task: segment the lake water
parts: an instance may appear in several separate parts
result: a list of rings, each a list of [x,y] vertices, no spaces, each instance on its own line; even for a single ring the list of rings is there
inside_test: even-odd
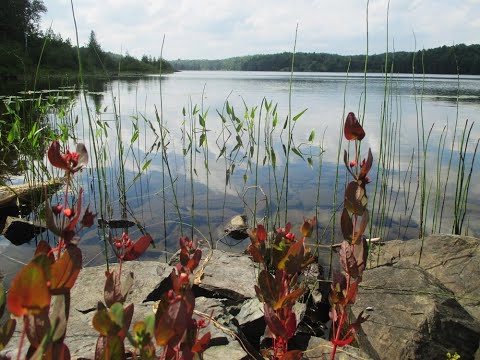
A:
[[[468,177],[476,143],[480,136],[479,126],[473,125],[465,153],[465,171],[458,172],[460,138],[465,125],[478,121],[480,114],[480,77],[402,75],[385,78],[378,74],[368,74],[365,85],[363,74],[314,73],[295,73],[291,82],[289,73],[263,72],[183,72],[167,75],[115,80],[87,85],[86,97],[77,92],[70,112],[62,120],[55,114],[50,114],[52,122],[79,121],[74,130],[78,140],[84,142],[93,154],[93,141],[101,154],[105,154],[105,194],[108,207],[107,217],[135,219],[154,237],[157,247],[147,252],[149,257],[163,257],[175,250],[180,230],[189,235],[193,224],[195,236],[212,237],[219,247],[243,250],[248,243],[222,237],[222,225],[232,216],[245,213],[252,222],[254,209],[258,221],[274,218],[279,209],[281,223],[285,222],[285,192],[282,183],[286,161],[281,144],[288,145],[288,135],[282,128],[291,106],[292,117],[307,109],[293,124],[292,143],[304,159],[293,153],[289,156],[287,218],[295,225],[300,225],[303,217],[319,216],[319,243],[340,242],[338,220],[333,209],[341,210],[345,180],[343,163],[339,169],[339,181],[336,182],[338,156],[349,144],[339,143],[342,122],[348,112],[352,111],[363,118],[366,135],[361,148],[363,154],[371,147],[374,159],[374,168],[370,175],[372,182],[367,189],[374,224],[367,235],[389,239],[418,237],[421,193],[417,186],[425,154],[426,174],[424,224],[426,233],[452,231],[457,176]],[[480,235],[479,206],[480,186],[477,181],[479,167],[476,160],[473,168],[462,232],[472,235]],[[104,263],[99,229],[92,229],[83,234],[84,264]],[[79,182],[85,189],[85,201],[98,206],[99,192],[95,162],[91,161],[89,168],[79,176]],[[127,188],[127,204],[119,200],[119,138],[124,146],[125,184]],[[273,130],[273,117],[262,105],[263,100],[276,106],[278,122]],[[237,120],[231,120],[226,108],[226,100],[244,126],[236,130]],[[198,114],[204,114],[206,141],[200,146],[202,130]],[[276,166],[274,172],[264,147],[276,153]],[[18,260],[23,250],[8,247],[5,252]],[[160,125],[164,128],[164,144],[168,145],[164,154],[159,136],[162,132]],[[132,238],[140,234],[140,229],[130,228]],[[189,152],[189,134],[194,144],[194,151]],[[308,141],[313,129],[316,133],[313,142]],[[243,146],[235,150],[239,135]],[[226,187],[226,170],[232,174]],[[255,140],[260,122],[260,141]],[[255,131],[248,133],[249,120]],[[138,178],[139,169],[148,163]],[[270,140],[264,133],[272,130]],[[253,158],[248,155],[253,145]],[[184,224],[179,225],[179,212]],[[335,188],[337,199],[333,206]],[[0,244],[7,245],[0,237]]]

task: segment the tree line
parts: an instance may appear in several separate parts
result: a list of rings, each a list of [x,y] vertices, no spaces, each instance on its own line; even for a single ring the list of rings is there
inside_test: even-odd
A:
[[[387,62],[385,53],[381,54],[369,55],[367,63],[367,72],[380,73],[384,72],[409,73],[450,74],[459,74],[480,75],[480,45],[468,45],[460,44],[452,46],[446,46],[413,52],[402,52],[388,53]],[[171,60],[170,62],[176,70],[216,70],[239,71],[291,71],[292,53],[284,52],[275,54],[236,57],[219,60]],[[344,56],[335,54],[319,53],[308,53],[300,52],[295,54],[294,71],[305,72],[364,72],[366,59],[365,55]]]
[[[78,57],[77,46],[73,45],[70,39],[63,39],[60,34],[55,34],[52,30],[40,31],[39,26],[41,15],[48,10],[41,0],[3,0],[0,9],[0,78],[15,78],[21,76],[32,76],[35,72],[38,65],[42,74],[48,74],[77,73],[80,67],[78,59],[80,57],[82,69],[86,74],[105,75],[117,74],[119,71],[123,73],[158,73],[162,61],[162,72],[173,72],[172,66],[163,59],[147,56],[138,59],[128,54],[122,55],[104,51],[97,40],[95,32],[91,31],[88,42],[79,48],[80,55]]]

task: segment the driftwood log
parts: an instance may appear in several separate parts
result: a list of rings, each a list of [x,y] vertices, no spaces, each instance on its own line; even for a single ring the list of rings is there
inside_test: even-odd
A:
[[[40,233],[47,229],[38,222],[33,222],[21,217],[21,214],[28,214],[36,208],[45,197],[45,192],[49,195],[60,189],[65,183],[64,178],[57,178],[50,181],[7,186],[0,186],[0,234],[9,240],[15,245],[20,245],[27,242]]]
[[[46,188],[48,194],[55,192],[66,183],[63,178],[56,178],[45,182],[28,183],[19,185],[0,186],[0,208],[11,206],[17,206],[25,204],[31,204],[33,200],[43,198],[44,189]]]

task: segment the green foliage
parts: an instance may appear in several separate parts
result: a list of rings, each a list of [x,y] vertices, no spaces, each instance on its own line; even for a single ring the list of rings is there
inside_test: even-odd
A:
[[[460,44],[453,46],[447,46],[414,52],[400,52],[389,54],[393,67],[390,71],[397,73],[411,73],[413,59],[415,68],[422,69],[421,59],[423,54],[425,73],[433,74],[480,74],[480,45],[468,45]],[[208,70],[253,71],[291,71],[292,53],[285,52],[276,54],[244,56],[218,60],[174,60],[170,61],[174,68],[178,70]],[[294,71],[317,72],[345,72],[348,68],[350,72],[365,72],[365,55],[344,56],[335,54],[317,53],[300,53],[295,53]],[[385,72],[385,54],[376,54],[368,56],[367,72]],[[456,58],[458,62],[458,73],[457,71]]]

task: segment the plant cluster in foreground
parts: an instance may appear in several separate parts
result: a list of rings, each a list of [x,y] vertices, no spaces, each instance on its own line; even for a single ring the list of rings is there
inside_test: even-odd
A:
[[[96,215],[87,208],[82,216],[82,188],[75,204],[69,202],[69,186],[73,176],[88,163],[88,155],[84,145],[79,143],[76,152],[61,152],[61,144],[54,140],[48,151],[48,158],[52,165],[65,171],[67,182],[63,203],[52,206],[46,201],[46,226],[59,238],[54,249],[45,241],[39,242],[32,260],[22,268],[13,280],[8,294],[0,287],[0,318],[6,307],[17,319],[8,319],[0,328],[0,350],[4,349],[14,332],[18,319],[23,319],[23,324],[17,358],[20,359],[26,336],[29,342],[26,358],[31,359],[70,359],[70,350],[64,342],[70,311],[70,292],[82,268],[82,253],[78,246],[80,230],[92,226]],[[202,253],[195,242],[186,237],[179,238],[180,260],[170,275],[172,287],[162,295],[156,312],[131,326],[135,304],[126,304],[127,295],[133,284],[134,275],[131,271],[122,278],[122,262],[138,259],[154,240],[148,233],[133,242],[125,232],[120,238],[109,235],[109,241],[119,263],[118,270],[107,271],[104,289],[104,302],[99,302],[91,324],[99,332],[94,359],[126,359],[128,353],[132,358],[178,360],[200,359],[210,340],[210,333],[206,332],[201,336],[200,331],[206,327],[205,320],[194,320],[195,297],[193,293],[194,273],[200,262]],[[254,287],[258,298],[263,304],[268,336],[273,339],[273,347],[263,350],[263,356],[270,359],[296,360],[302,358],[302,350],[288,350],[288,344],[297,329],[297,319],[292,306],[307,292],[299,278],[316,259],[305,244],[305,240],[311,236],[316,223],[316,218],[304,220],[301,230],[302,236],[298,241],[289,224],[269,236],[261,223],[249,232],[251,243],[248,250],[254,261],[261,265],[257,283]],[[341,273],[334,274],[329,298],[331,305],[330,315],[333,325],[331,358],[334,359],[337,348],[351,343],[362,322],[367,319],[361,315],[346,327],[348,307],[355,302],[365,265],[368,251],[364,233],[369,219],[367,205],[366,186],[369,182],[368,174],[374,160],[369,149],[367,158],[360,161],[360,141],[365,137],[365,132],[353,113],[349,113],[345,123],[344,133],[347,140],[355,142],[353,160],[345,150],[344,163],[352,179],[346,187],[341,222],[343,240],[340,250]],[[132,350],[126,351],[125,338],[130,344]]]

